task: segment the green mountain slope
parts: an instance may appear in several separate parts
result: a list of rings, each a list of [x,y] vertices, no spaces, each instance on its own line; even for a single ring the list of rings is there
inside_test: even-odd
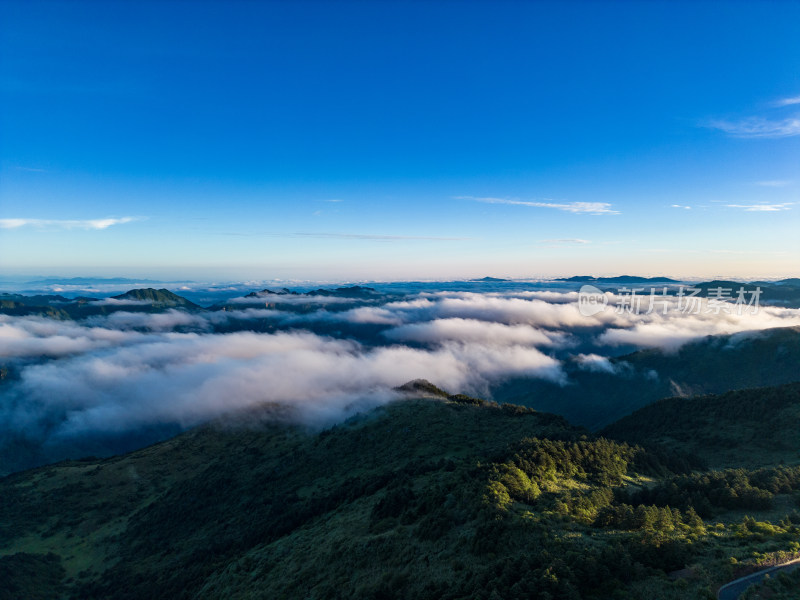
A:
[[[59,304],[68,303],[73,300],[60,295],[27,295],[15,293],[0,293],[0,303],[12,302],[19,305],[36,306],[45,306],[51,304]]]
[[[713,466],[719,467],[776,465],[780,463],[800,464],[800,382],[781,386],[735,391],[722,394],[685,398],[666,398],[645,407],[605,428],[601,433],[606,436],[636,444],[658,444],[681,450],[700,457]]]
[[[563,415],[571,422],[594,429],[600,429],[627,414],[661,398],[676,396],[688,396],[789,383],[800,380],[800,327],[790,327],[728,335],[710,336],[685,345],[673,353],[657,350],[643,350],[611,360],[615,373],[583,371],[576,365],[566,368],[571,382],[565,386],[539,379],[515,379],[498,385],[492,393],[496,399]]]
[[[725,517],[727,505],[700,489],[703,507],[725,522],[714,526],[699,519],[690,502],[682,509],[637,500],[636,493],[674,477],[659,454],[584,434],[557,416],[455,396],[393,402],[328,430],[314,431],[275,422],[282,416],[276,407],[194,430],[167,441],[120,457],[61,463],[0,478],[0,573],[7,573],[6,589],[47,591],[43,597],[82,598],[392,598],[571,599],[712,597],[715,586],[736,574],[735,559],[755,562],[753,551],[768,557],[791,551],[800,529],[790,518],[770,524]],[[405,389],[442,397],[443,391],[418,381]],[[668,580],[665,573],[689,567],[692,578]],[[800,470],[787,474],[788,489],[800,488]],[[776,509],[770,491],[760,491],[765,510]]]
[[[111,297],[114,299],[122,301],[127,300],[139,301],[151,303],[155,307],[161,308],[168,307],[178,307],[195,309],[199,309],[199,306],[184,298],[166,289],[141,288],[130,290],[123,294]]]
[[[121,301],[117,304],[106,303],[97,298],[86,297],[68,298],[56,295],[42,295],[0,294],[0,314],[19,316],[37,316],[63,320],[86,318],[92,316],[109,314],[117,311],[136,312],[156,312],[173,308],[188,310],[202,310],[200,306],[166,289],[141,288],[131,290],[120,295],[113,296],[112,300]]]

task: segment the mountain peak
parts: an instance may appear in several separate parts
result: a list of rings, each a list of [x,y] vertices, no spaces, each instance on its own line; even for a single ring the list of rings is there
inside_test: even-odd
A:
[[[155,306],[168,307],[201,308],[185,298],[174,293],[164,288],[160,289],[148,288],[138,288],[127,291],[123,294],[111,297],[116,300],[134,300],[138,301],[149,302]]]
[[[449,394],[426,379],[415,379],[395,388],[398,391],[420,397],[431,397],[448,398]]]

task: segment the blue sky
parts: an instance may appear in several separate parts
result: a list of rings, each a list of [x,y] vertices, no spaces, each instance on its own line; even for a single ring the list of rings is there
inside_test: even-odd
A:
[[[640,273],[680,276],[797,277],[800,266],[800,3],[354,2],[7,2],[0,3],[0,275],[93,275],[209,279],[373,279]]]

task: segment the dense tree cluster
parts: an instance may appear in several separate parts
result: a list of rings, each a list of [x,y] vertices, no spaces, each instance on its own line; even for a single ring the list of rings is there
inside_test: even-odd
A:
[[[800,489],[800,467],[779,467],[751,471],[740,469],[716,471],[673,477],[653,487],[639,490],[633,493],[622,493],[622,497],[632,505],[650,504],[661,507],[674,507],[684,511],[694,509],[702,518],[710,518],[721,510],[747,509],[752,510],[767,510],[771,508],[773,496],[779,493],[789,493]]]
[[[566,441],[547,439],[529,438],[522,441],[512,447],[513,456],[512,461],[530,477],[536,480],[555,480],[559,478],[574,478],[591,481],[603,485],[619,485],[626,474],[630,463],[641,450],[622,443],[613,442],[603,438],[591,440]]]

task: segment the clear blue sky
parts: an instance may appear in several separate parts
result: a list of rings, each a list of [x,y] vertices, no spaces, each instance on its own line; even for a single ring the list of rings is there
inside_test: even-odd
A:
[[[800,263],[800,3],[490,2],[5,2],[0,3],[0,274],[126,275],[139,277],[371,279],[636,273],[680,275],[798,276]]]

